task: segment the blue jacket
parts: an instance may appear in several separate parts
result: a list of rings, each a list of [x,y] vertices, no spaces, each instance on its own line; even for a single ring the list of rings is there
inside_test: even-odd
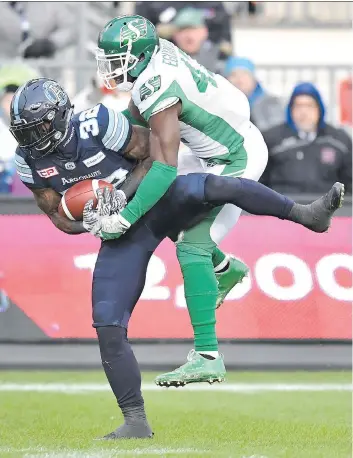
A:
[[[286,109],[286,117],[287,123],[291,128],[297,132],[297,129],[292,117],[291,112],[291,108],[294,100],[296,96],[302,95],[306,95],[310,96],[314,98],[318,104],[320,112],[319,128],[322,128],[326,126],[325,119],[325,109],[322,98],[320,93],[315,86],[311,83],[305,82],[307,83],[301,83],[296,86],[293,91]]]

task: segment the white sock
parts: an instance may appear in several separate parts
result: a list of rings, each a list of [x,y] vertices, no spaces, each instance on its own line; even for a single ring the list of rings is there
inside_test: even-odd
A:
[[[201,355],[207,355],[213,357],[215,359],[219,356],[219,352],[217,351],[199,351],[196,353],[199,353]]]
[[[215,267],[214,268],[214,272],[216,273],[222,270],[226,267],[229,262],[230,259],[229,256],[226,256],[224,260],[218,265]]]

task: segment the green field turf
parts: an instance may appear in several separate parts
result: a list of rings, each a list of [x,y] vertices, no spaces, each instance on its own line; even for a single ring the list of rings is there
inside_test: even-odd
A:
[[[215,386],[199,385],[207,390],[199,391],[155,388],[151,383],[155,374],[146,373],[143,380],[146,388],[144,395],[149,419],[155,433],[153,440],[138,440],[107,442],[93,441],[95,437],[108,433],[119,425],[122,419],[112,395],[105,387],[106,382],[102,372],[53,372],[0,372],[0,458],[28,458],[61,457],[74,458],[154,457],[287,458],[351,458],[351,392],[348,385],[351,381],[351,374],[347,372],[313,373],[305,372],[283,373],[230,373],[225,384]],[[239,391],[219,391],[223,387]],[[323,391],[308,391],[308,388],[320,389]]]

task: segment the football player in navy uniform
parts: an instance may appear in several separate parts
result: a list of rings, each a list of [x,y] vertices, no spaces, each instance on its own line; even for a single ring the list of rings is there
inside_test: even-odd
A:
[[[123,115],[101,104],[75,115],[68,96],[58,83],[50,79],[40,78],[28,82],[17,90],[12,101],[10,130],[19,144],[16,155],[17,171],[23,183],[31,189],[39,206],[58,229],[69,234],[89,232],[103,239],[94,271],[92,292],[93,324],[97,333],[103,367],[110,385],[124,416],[124,424],[104,438],[108,439],[152,437],[153,433],[147,421],[141,391],[141,380],[139,368],[127,338],[128,322],[144,286],[147,267],[150,257],[161,241],[168,236],[176,240],[180,232],[191,227],[216,206],[231,203],[252,214],[269,215],[298,223],[316,232],[323,232],[328,229],[334,212],[341,204],[344,192],[344,186],[337,182],[326,195],[309,205],[300,205],[252,180],[196,173],[178,177],[160,201],[135,224],[130,227],[119,214],[134,193],[151,166],[148,150],[150,130],[132,125]],[[59,215],[58,208],[63,193],[75,183],[90,178],[104,179],[114,184],[114,191],[99,192],[97,210],[91,201],[86,204],[82,222],[69,220]],[[206,381],[216,381],[215,375],[211,369]]]

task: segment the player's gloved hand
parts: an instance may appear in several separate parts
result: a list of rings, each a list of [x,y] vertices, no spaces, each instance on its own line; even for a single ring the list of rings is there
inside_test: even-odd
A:
[[[117,239],[127,231],[131,225],[126,219],[116,212],[122,209],[126,204],[126,197],[123,191],[116,191],[105,188],[103,192],[99,189],[97,193],[98,202],[97,206],[97,210],[100,226],[99,235],[101,239],[106,240]]]
[[[112,202],[112,196],[111,192],[108,187],[103,189],[105,190],[99,189],[97,191],[97,206],[96,210],[97,210],[98,217],[103,217],[108,216],[111,214]]]
[[[127,231],[131,225],[129,222],[118,213],[110,215],[112,207],[112,194],[107,187],[104,191],[98,190],[97,193],[97,197],[98,201],[96,210],[93,209],[93,200],[88,201],[84,207],[83,216],[83,225],[85,229],[93,235],[102,239],[105,240],[117,239]]]
[[[110,215],[111,203],[111,195],[109,189],[105,188],[103,192],[100,188],[97,191],[97,200],[98,200],[96,209],[93,208],[94,203],[93,200],[89,200],[85,205],[83,212],[83,225],[86,231],[97,237],[100,237],[101,223],[102,217]]]
[[[101,219],[98,214],[97,210],[93,209],[94,201],[90,200],[85,204],[83,212],[83,226],[86,231],[97,237],[99,237],[101,226]]]
[[[127,205],[127,201],[125,193],[121,190],[116,190],[114,187],[114,189],[110,191],[111,195],[111,214],[120,212]]]
[[[110,240],[119,238],[130,228],[131,224],[123,217],[122,217],[120,213],[116,213],[109,216],[102,217],[101,221],[100,238],[103,240]]]

